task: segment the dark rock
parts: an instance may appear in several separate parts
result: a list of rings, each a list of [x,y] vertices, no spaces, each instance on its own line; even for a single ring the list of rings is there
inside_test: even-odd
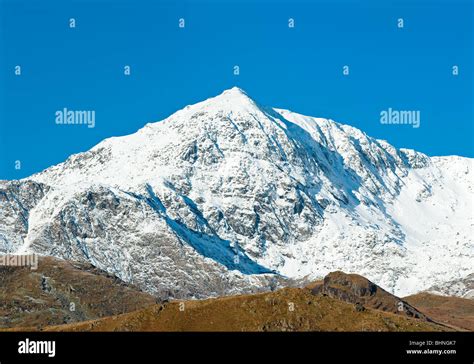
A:
[[[361,312],[365,311],[365,307],[361,304],[360,303],[356,303],[355,308],[357,312]]]
[[[356,311],[361,312],[367,308],[370,308],[416,318],[427,321],[433,321],[427,317],[412,306],[399,298],[391,294],[367,279],[357,274],[349,274],[339,271],[329,273],[324,279],[323,283],[315,286],[311,289],[312,294],[317,295],[328,296],[349,303],[354,304]],[[400,302],[403,302],[403,310],[398,309],[401,307]]]

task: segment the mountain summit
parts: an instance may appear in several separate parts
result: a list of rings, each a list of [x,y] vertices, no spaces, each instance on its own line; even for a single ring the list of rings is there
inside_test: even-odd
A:
[[[0,252],[33,252],[73,260],[86,261],[156,295],[167,297],[203,297],[272,289],[289,279],[311,281],[337,269],[360,274],[397,295],[411,294],[435,285],[463,278],[474,271],[473,232],[473,159],[458,157],[430,157],[412,150],[395,148],[385,141],[371,138],[358,129],[329,120],[305,116],[286,110],[260,106],[239,88],[232,88],[215,97],[184,108],[162,121],[148,124],[132,135],[106,139],[87,152],[73,155],[64,162],[23,180],[0,182]]]

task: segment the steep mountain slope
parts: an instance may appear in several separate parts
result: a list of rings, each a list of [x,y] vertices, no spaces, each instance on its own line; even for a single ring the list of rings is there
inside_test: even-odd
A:
[[[149,124],[132,135],[106,139],[89,151],[71,156],[68,160],[22,181],[0,182],[0,252],[34,252],[88,262],[154,294],[165,297],[205,297],[273,289],[290,279],[314,280],[334,270],[355,272],[399,295],[410,294],[447,281],[461,279],[474,271],[473,160],[459,157],[430,157],[411,150],[397,150],[386,142],[368,137],[358,129],[329,120],[304,116],[285,110],[262,107],[236,87],[216,97],[180,110],[163,121]]]
[[[0,267],[0,328],[27,327],[33,329],[38,329],[47,326],[84,321],[134,311],[155,304],[157,300],[152,296],[140,291],[135,287],[125,284],[114,277],[110,276],[88,264],[73,263],[50,257],[43,257],[39,259],[38,269],[33,270],[28,267]]]
[[[426,290],[428,293],[432,293],[437,295],[450,296],[458,296],[463,298],[470,299],[474,300],[474,273],[473,273],[461,279],[457,279],[445,282],[431,287]]]

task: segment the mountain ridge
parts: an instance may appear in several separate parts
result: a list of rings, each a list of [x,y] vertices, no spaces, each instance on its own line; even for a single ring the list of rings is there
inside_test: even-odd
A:
[[[0,331],[147,331],[224,331],[245,329],[255,331],[310,331],[314,330],[343,331],[366,331],[473,330],[474,301],[455,297],[437,296],[427,293],[423,293],[404,298],[395,297],[362,276],[340,272],[332,272],[321,281],[313,282],[305,287],[288,287],[265,293],[220,297],[209,300],[193,300],[161,301],[88,264],[83,264],[50,257],[39,257],[37,270],[32,270],[27,267],[0,267]]]

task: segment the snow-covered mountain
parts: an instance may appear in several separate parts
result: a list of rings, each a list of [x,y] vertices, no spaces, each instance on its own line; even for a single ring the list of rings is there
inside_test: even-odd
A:
[[[430,157],[412,150],[396,149],[385,141],[370,138],[358,129],[329,120],[305,116],[286,110],[262,107],[237,87],[213,98],[184,108],[162,121],[148,124],[132,135],[106,139],[87,152],[73,155],[64,162],[23,180],[0,182],[0,252],[36,252],[68,259],[85,260],[153,294],[176,297],[202,297],[275,288],[287,279],[313,280],[335,270],[361,274],[391,292],[402,296],[465,277],[474,272],[474,204],[473,159],[458,157]]]

